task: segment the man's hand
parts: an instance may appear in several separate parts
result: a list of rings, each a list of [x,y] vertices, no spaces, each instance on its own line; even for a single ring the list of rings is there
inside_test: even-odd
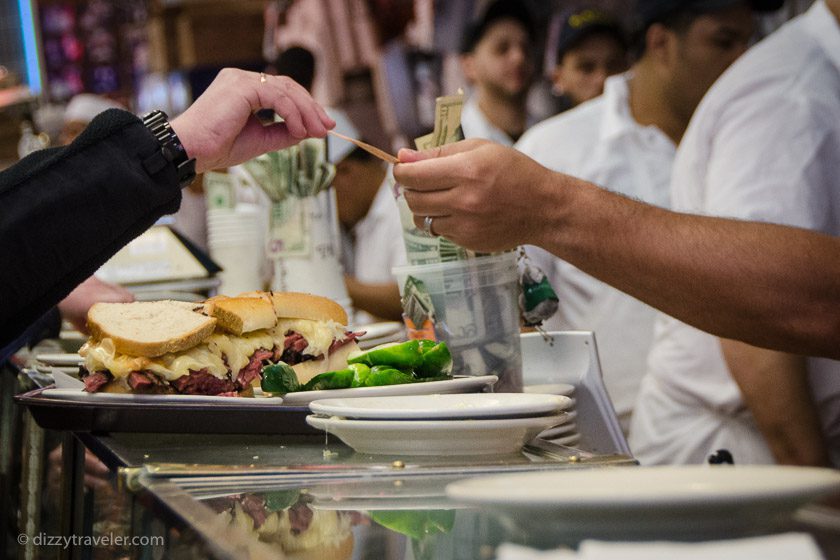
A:
[[[537,244],[545,224],[544,209],[558,203],[551,198],[561,194],[559,189],[550,185],[560,177],[519,152],[485,140],[468,140],[420,152],[404,149],[399,152],[400,163],[394,169],[394,177],[404,188],[406,199],[414,215],[415,224],[423,229],[425,217],[431,216],[433,233],[447,238],[465,247],[480,251],[493,252],[512,248],[523,243]]]
[[[287,77],[267,75],[230,68],[222,70],[204,93],[182,114],[173,120],[171,125],[189,156],[195,158],[197,173],[213,169],[229,167],[253,158],[264,153],[288,147],[307,137],[323,137],[335,124],[302,86]],[[253,113],[260,109],[272,109],[285,121],[264,126]]]
[[[123,287],[108,283],[91,276],[71,292],[58,306],[62,318],[72,323],[75,328],[84,334],[88,334],[86,323],[87,312],[94,303],[103,302],[121,303],[134,301],[133,294]]]

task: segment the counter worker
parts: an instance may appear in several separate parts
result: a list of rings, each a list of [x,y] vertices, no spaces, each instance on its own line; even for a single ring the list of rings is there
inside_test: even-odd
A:
[[[673,207],[680,211],[783,224],[811,229],[833,236],[840,236],[840,94],[840,25],[835,17],[840,11],[840,0],[818,1],[804,14],[753,48],[723,75],[703,100],[681,144],[675,164],[672,186]],[[710,335],[668,316],[658,318],[655,338],[631,429],[630,446],[642,463],[700,463],[717,448],[728,448],[738,463],[840,464],[840,362],[775,353]],[[764,292],[763,280],[750,284],[752,291]]]
[[[496,0],[486,10],[481,17],[466,30],[462,43],[461,67],[472,89],[464,105],[461,117],[462,130],[466,138],[483,138],[508,146],[512,145],[534,121],[528,115],[526,103],[534,72],[533,51],[534,28],[529,13],[520,1]]]
[[[687,323],[716,335],[786,352],[840,359],[840,237],[794,227],[674,212],[627,198],[579,179],[548,170],[517,151],[481,140],[468,140],[421,152],[402,149],[393,174],[404,190],[418,228],[431,217],[431,230],[475,251],[494,252],[526,244],[541,246],[590,274]],[[793,30],[804,24],[819,27],[823,35],[810,37],[801,45],[785,45],[795,61],[784,68],[800,67],[810,79],[816,66],[821,70],[819,92],[800,98],[798,110],[818,115],[817,132],[840,121],[836,116],[840,78],[837,42],[840,31],[840,0],[825,0],[814,5],[815,14],[793,23]],[[814,157],[830,167],[839,161],[838,135],[826,135],[820,151]],[[761,51],[749,55],[772,66],[778,59]],[[824,176],[838,193],[838,173],[832,172]],[[782,108],[797,100],[786,95]],[[738,138],[738,128],[729,132],[731,138]],[[771,162],[780,155],[772,153],[765,161]],[[776,44],[775,34],[766,44]]]
[[[627,69],[627,40],[619,23],[607,13],[592,7],[583,7],[559,15],[557,38],[555,45],[549,39],[549,48],[553,48],[554,52],[549,62],[553,68],[551,74],[552,92],[560,98],[560,110],[564,111],[601,95],[607,77],[623,72]]]
[[[636,60],[629,72],[608,78],[603,96],[532,127],[515,147],[548,168],[591,181],[613,191],[665,208],[669,207],[671,169],[679,141],[704,93],[728,66],[746,50],[753,33],[753,15],[745,0],[716,1],[638,0],[635,14],[639,27],[634,31]],[[546,272],[560,299],[559,312],[544,325],[548,330],[590,330],[595,332],[606,386],[626,434],[653,337],[656,310],[596,279],[546,251],[529,246],[528,254]]]
[[[162,215],[176,211],[180,202],[180,188],[190,183],[195,173],[231,166],[269,151],[285,148],[309,136],[324,137],[334,123],[303,89],[290,79],[225,68],[188,110],[170,122],[160,111],[141,119],[125,111],[112,109],[98,116],[70,146],[35,152],[0,174],[0,262],[16,264],[0,268],[0,359],[5,360],[14,350],[15,339],[128,242],[145,231]],[[263,127],[252,112],[269,106],[284,118],[285,122]]]

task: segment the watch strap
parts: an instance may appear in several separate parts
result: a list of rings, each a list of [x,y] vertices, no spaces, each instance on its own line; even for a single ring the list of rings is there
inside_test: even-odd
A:
[[[160,110],[153,110],[142,117],[143,124],[156,138],[160,146],[160,150],[154,153],[143,162],[146,171],[151,175],[155,175],[169,165],[175,165],[179,186],[183,188],[191,184],[195,177],[195,158],[190,158],[171,126],[166,113]]]

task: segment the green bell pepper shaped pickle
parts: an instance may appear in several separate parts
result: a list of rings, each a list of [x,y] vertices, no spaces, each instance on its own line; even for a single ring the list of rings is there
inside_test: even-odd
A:
[[[379,365],[371,367],[370,372],[365,381],[365,386],[369,387],[391,385],[410,383],[415,382],[416,378],[410,373],[405,372],[390,366]]]
[[[360,363],[348,364],[348,368],[354,371],[353,379],[351,383],[351,388],[364,387],[367,379],[371,371],[371,368],[365,364]]]
[[[279,362],[263,367],[261,371],[262,376],[261,383],[261,387],[264,392],[282,394],[298,391],[301,388],[295,372],[289,365],[284,362]]]
[[[303,385],[302,390],[307,391],[341,389],[350,388],[355,374],[353,369],[348,368],[346,369],[327,372],[315,376],[310,381]]]
[[[421,357],[421,363],[414,370],[416,375],[421,378],[432,377],[447,376],[451,375],[453,360],[450,352],[445,342],[438,342],[427,340],[419,340],[419,350]]]
[[[419,340],[412,340],[403,343],[382,345],[373,348],[367,351],[352,355],[348,359],[348,363],[362,363],[372,367],[383,365],[405,370],[412,370],[421,364],[422,358],[419,349]]]
[[[297,490],[286,490],[284,491],[278,491],[268,492],[264,494],[265,504],[266,509],[270,512],[280,512],[291,507],[292,506],[297,503],[301,493]]]

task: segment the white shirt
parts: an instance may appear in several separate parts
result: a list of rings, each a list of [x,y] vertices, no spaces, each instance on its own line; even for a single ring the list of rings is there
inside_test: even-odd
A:
[[[390,183],[387,176],[379,189],[367,214],[354,227],[351,235],[344,235],[344,240],[352,245],[351,258],[345,258],[343,263],[345,271],[365,283],[386,283],[396,281],[391,271],[393,267],[408,264],[398,206],[391,190]],[[356,311],[354,325],[361,325],[370,323],[377,319],[362,311]]]
[[[462,109],[461,118],[461,127],[465,138],[469,139],[476,138],[489,140],[505,146],[512,146],[514,143],[511,137],[504,131],[497,127],[488,120],[478,105],[477,95],[472,95],[466,100]],[[527,119],[526,127],[530,127],[534,122],[532,117],[528,116]]]
[[[796,18],[748,52],[723,74],[699,105],[679,149],[672,182],[672,201],[675,210],[795,225],[840,236],[840,26],[820,0],[806,14]],[[738,463],[774,463],[773,456],[743,402],[740,392],[725,364],[718,338],[663,315],[657,320],[656,337],[633,419],[630,444],[641,463],[701,463],[717,448],[728,448]],[[840,465],[840,361],[810,358],[808,362],[810,384],[834,463]]]
[[[608,79],[602,96],[543,122],[530,129],[516,145],[518,149],[548,168],[582,178],[619,193],[664,207],[669,207],[670,172],[675,152],[674,143],[655,126],[642,126],[634,120],[630,111],[628,85],[631,74],[622,74]],[[616,410],[626,427],[645,368],[648,349],[652,338],[655,311],[637,300],[610,287],[541,249],[528,247],[528,255],[546,272],[560,298],[560,311],[544,325],[549,329],[594,330],[606,385]]]

